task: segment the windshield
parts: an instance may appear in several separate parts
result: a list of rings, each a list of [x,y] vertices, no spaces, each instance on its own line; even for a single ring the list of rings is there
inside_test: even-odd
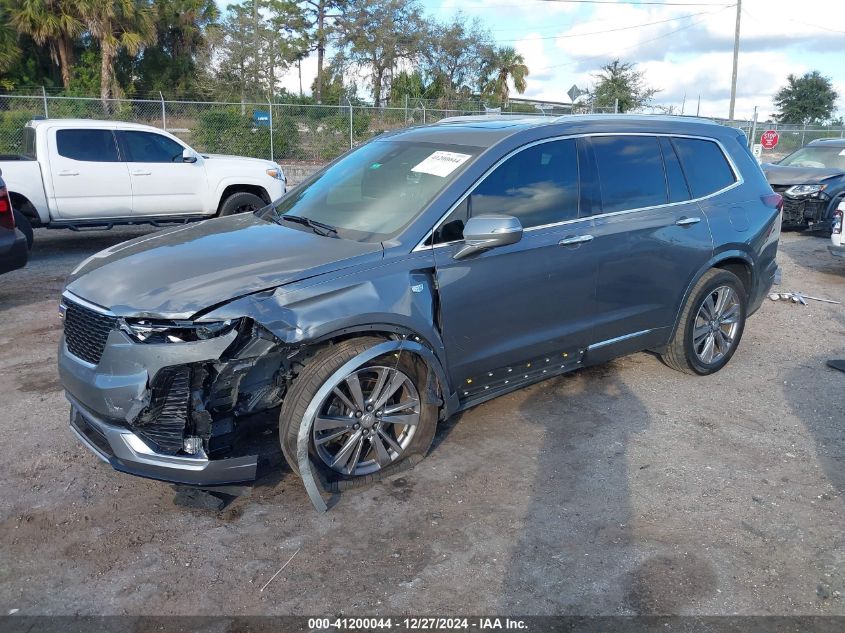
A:
[[[360,241],[381,241],[397,235],[479,154],[480,148],[475,147],[408,141],[386,140],[368,143],[334,164],[314,180],[294,190],[274,205],[279,216],[296,216],[327,225],[337,231],[337,236]]]
[[[845,169],[845,147],[805,147],[788,156],[778,163],[779,165],[797,167],[822,168]]]

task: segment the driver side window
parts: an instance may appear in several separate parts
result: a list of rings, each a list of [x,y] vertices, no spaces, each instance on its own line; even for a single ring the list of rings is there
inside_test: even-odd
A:
[[[133,131],[120,131],[119,134],[126,162],[157,163],[182,162],[183,146],[165,136],[151,132]]]
[[[578,218],[579,187],[576,142],[573,138],[542,143],[525,149],[510,157],[479,183],[471,193],[446,219],[434,233],[431,240],[432,244],[442,244],[462,239],[464,226],[469,217],[483,213],[494,213],[514,216],[527,228],[560,222]]]

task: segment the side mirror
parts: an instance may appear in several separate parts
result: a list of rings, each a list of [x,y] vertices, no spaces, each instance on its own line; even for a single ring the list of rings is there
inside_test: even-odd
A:
[[[497,214],[480,214],[469,219],[463,231],[465,245],[452,258],[459,260],[482,251],[519,242],[522,237],[523,229],[519,220],[512,216]]]
[[[185,163],[193,163],[197,162],[197,157],[195,153],[191,149],[185,148],[182,153],[182,161]]]

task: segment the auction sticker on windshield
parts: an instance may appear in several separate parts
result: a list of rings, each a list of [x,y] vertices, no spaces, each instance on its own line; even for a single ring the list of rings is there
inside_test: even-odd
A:
[[[445,151],[436,151],[412,168],[411,171],[433,175],[441,177],[446,177],[471,157],[471,155]]]

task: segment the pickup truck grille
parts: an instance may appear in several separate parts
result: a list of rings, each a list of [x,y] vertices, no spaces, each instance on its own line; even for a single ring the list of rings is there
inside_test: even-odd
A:
[[[63,299],[66,306],[64,321],[64,331],[66,344],[71,354],[91,364],[99,363],[105,347],[110,331],[117,327],[117,318],[94,311],[67,299]]]

